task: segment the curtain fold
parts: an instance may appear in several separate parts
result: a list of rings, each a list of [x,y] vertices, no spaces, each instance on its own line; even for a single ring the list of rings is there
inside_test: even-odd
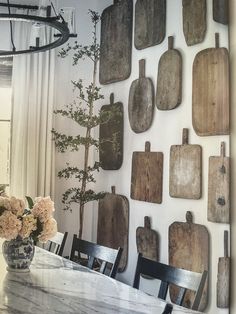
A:
[[[54,189],[54,147],[52,140],[51,132],[53,119],[54,89],[55,57],[55,50],[50,50],[45,52],[15,56],[13,62],[13,70],[12,85],[13,89],[12,106],[12,122],[11,145],[10,191],[11,194],[22,198],[26,195],[33,197],[50,195],[53,199]],[[30,27],[25,23],[18,23],[19,25],[15,29],[14,36],[17,49],[24,47],[28,42],[34,42],[35,32],[40,32],[40,38],[42,38],[47,42],[53,34],[50,28],[35,26],[37,27]]]

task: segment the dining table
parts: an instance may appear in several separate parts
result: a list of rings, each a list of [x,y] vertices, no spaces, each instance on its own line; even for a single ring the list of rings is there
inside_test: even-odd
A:
[[[0,314],[85,314],[95,313],[108,314],[119,313],[134,314],[149,313],[162,314],[167,303],[165,301],[149,295],[128,285],[85,267],[38,247],[35,248],[35,254],[29,272],[16,272],[8,271],[6,263],[3,256],[1,247],[2,241],[0,241]],[[193,311],[173,304],[173,314],[196,314],[201,312]]]

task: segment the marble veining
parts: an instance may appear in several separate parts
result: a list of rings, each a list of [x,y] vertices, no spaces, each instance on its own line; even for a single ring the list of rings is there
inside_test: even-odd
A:
[[[86,268],[39,248],[36,248],[35,256],[31,265],[29,273],[11,273],[6,271],[6,265],[0,249],[0,314],[88,314],[92,313],[101,314],[111,314],[115,313],[130,314],[155,314],[161,314],[165,306],[165,302],[142,292],[120,282],[98,273],[96,273]],[[174,306],[173,314],[184,314],[199,313],[176,306]]]

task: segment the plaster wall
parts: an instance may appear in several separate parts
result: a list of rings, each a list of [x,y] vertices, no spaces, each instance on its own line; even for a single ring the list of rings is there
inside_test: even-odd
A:
[[[210,238],[209,267],[209,303],[205,313],[214,314],[221,314],[228,313],[228,309],[217,309],[216,304],[216,287],[218,258],[223,256],[223,236],[224,230],[229,230],[229,225],[207,222],[208,158],[219,155],[221,141],[226,141],[226,155],[229,156],[229,136],[221,136],[201,137],[197,136],[192,127],[192,65],[196,53],[201,50],[215,45],[215,32],[220,32],[220,46],[228,47],[228,27],[212,21],[212,0],[207,0],[207,33],[203,43],[190,47],[186,45],[182,29],[182,0],[172,0],[167,2],[167,14],[166,39],[159,45],[138,51],[133,46],[132,55],[132,69],[131,76],[126,80],[102,87],[102,92],[105,96],[105,100],[101,104],[108,104],[110,92],[114,92],[116,101],[121,101],[124,106],[124,159],[122,167],[116,171],[105,171],[101,170],[97,178],[95,189],[109,192],[112,185],[116,185],[116,192],[126,196],[129,200],[130,207],[129,238],[129,251],[128,264],[125,272],[119,274],[118,279],[132,285],[137,256],[136,247],[136,228],[143,225],[143,219],[146,215],[151,217],[152,227],[158,232],[160,239],[160,261],[168,264],[168,226],[175,221],[185,221],[186,210],[192,211],[194,223],[206,225]],[[166,112],[160,111],[155,108],[153,123],[149,130],[137,135],[130,128],[128,117],[128,101],[129,89],[132,81],[138,78],[138,61],[142,58],[146,59],[146,76],[151,78],[156,86],[157,71],[159,58],[167,50],[167,38],[170,34],[174,36],[174,46],[181,52],[183,59],[183,93],[181,105],[176,109]],[[173,198],[169,197],[169,154],[170,146],[174,144],[181,144],[183,128],[189,128],[189,143],[202,145],[203,154],[202,181],[202,198],[198,200],[190,200]],[[130,199],[131,163],[133,151],[144,151],[144,145],[147,140],[151,142],[151,151],[161,151],[164,155],[163,190],[163,204],[156,204],[137,201]],[[77,68],[71,66],[71,58],[57,59],[56,92],[56,107],[59,108],[73,100],[72,87],[69,80],[80,78],[90,81],[91,64],[84,62]],[[98,1],[92,0],[83,1],[79,0],[59,0],[59,6],[71,6],[76,8],[78,41],[84,44],[89,43],[91,31],[91,24],[87,13],[89,8],[100,12],[113,2],[109,0]],[[71,183],[56,178],[56,193],[57,215],[61,231],[69,231],[70,235],[78,232],[78,213],[74,207],[72,213],[61,211],[61,194]],[[97,203],[87,205],[86,213],[84,239],[96,241]],[[68,161],[77,166],[81,165],[81,152],[75,153],[56,154],[56,171],[62,168]],[[56,116],[55,121],[56,128],[71,134],[77,134],[82,130],[78,130],[77,126],[64,118]],[[155,281],[142,281],[142,289],[155,295],[157,290]],[[70,240],[66,249],[68,254],[70,246]],[[91,158],[97,159],[96,151]],[[94,135],[98,135],[97,129]]]

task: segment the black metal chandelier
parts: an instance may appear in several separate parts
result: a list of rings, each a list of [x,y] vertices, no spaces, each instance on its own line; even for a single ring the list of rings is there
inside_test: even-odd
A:
[[[61,14],[57,14],[55,9],[51,1],[49,5],[44,8],[45,12],[45,17],[36,15],[28,14],[19,14],[11,12],[11,8],[20,9],[25,9],[29,12],[36,12],[40,9],[39,6],[31,5],[26,5],[14,3],[11,3],[7,0],[7,3],[0,2],[0,7],[8,7],[8,13],[0,13],[0,20],[5,21],[9,21],[10,25],[10,31],[12,50],[0,50],[0,57],[17,55],[21,54],[42,52],[51,49],[55,48],[63,44],[71,37],[76,37],[76,34],[71,34],[67,24]],[[40,46],[39,36],[35,38],[35,45],[29,45],[28,49],[18,50],[16,49],[13,38],[13,31],[12,22],[28,22],[37,23],[41,25],[48,26],[52,28],[57,32],[54,36],[54,40],[51,42]],[[55,15],[51,16],[53,10]]]

